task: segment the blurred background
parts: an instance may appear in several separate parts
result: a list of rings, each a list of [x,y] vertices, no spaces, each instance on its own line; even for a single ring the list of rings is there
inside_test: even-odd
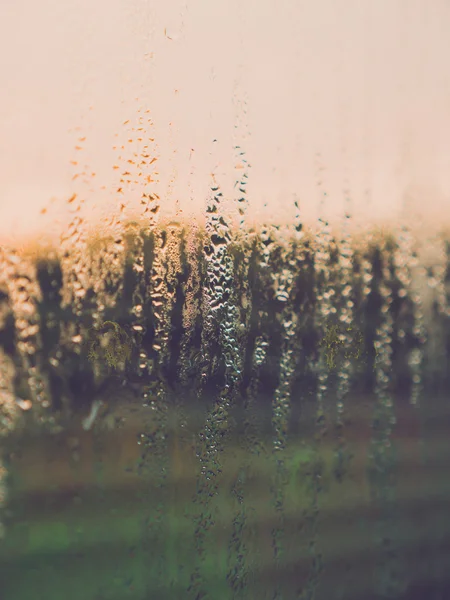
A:
[[[76,191],[85,201],[85,209],[91,218],[123,200],[137,204],[140,194],[136,171],[124,189],[114,165],[124,171],[139,143],[136,138],[151,139],[151,155],[158,158],[154,189],[158,189],[169,214],[177,205],[185,214],[202,210],[213,170],[219,177],[222,188],[231,194],[236,163],[233,145],[244,147],[250,167],[249,196],[255,218],[261,212],[279,220],[291,217],[294,196],[300,201],[304,218],[315,219],[322,210],[329,216],[341,214],[348,197],[356,218],[390,220],[406,214],[436,223],[447,219],[450,188],[449,112],[450,73],[446,67],[450,42],[446,33],[450,17],[450,7],[445,0],[428,3],[418,0],[357,0],[241,1],[169,0],[161,4],[152,0],[68,0],[58,3],[51,0],[3,0],[0,9],[0,69],[3,92],[0,99],[0,219],[2,235],[51,228],[40,211],[51,206],[51,215],[67,221],[64,201]]]
[[[446,600],[450,598],[449,439],[450,337],[450,43],[450,4],[445,0],[165,0],[1,0],[0,11],[0,600],[157,600],[250,600]],[[36,248],[36,238],[53,244]]]

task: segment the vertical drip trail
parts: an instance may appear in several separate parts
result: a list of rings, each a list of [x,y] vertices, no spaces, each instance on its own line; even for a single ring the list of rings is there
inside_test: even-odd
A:
[[[144,269],[145,271],[144,260],[144,251],[145,237],[143,232],[136,229],[134,231],[129,227],[127,233],[133,235],[132,243],[128,249],[129,253],[128,259],[132,266],[134,278],[134,285],[132,295],[132,304],[130,312],[132,313],[132,329],[136,337],[141,341],[145,331],[145,321],[146,323],[144,308],[146,297],[145,290],[146,292]],[[138,371],[139,377],[147,374],[149,367],[148,358],[146,353],[138,343],[139,349]]]
[[[436,266],[434,272],[434,277],[430,283],[435,288],[436,294],[436,301],[439,313],[443,318],[450,318],[450,304],[449,300],[450,294],[447,288],[448,283],[447,279],[448,271],[448,246],[442,236],[438,236],[436,243],[438,245],[439,261]]]
[[[279,284],[278,292],[283,295],[283,301],[285,305],[279,315],[283,330],[283,346],[280,367],[280,382],[275,391],[273,402],[273,424],[275,436],[273,447],[276,474],[272,489],[274,503],[278,524],[273,530],[273,547],[275,563],[281,566],[285,553],[283,545],[283,538],[285,530],[285,512],[284,508],[285,500],[285,487],[289,479],[289,472],[286,465],[287,431],[290,412],[290,404],[291,390],[295,368],[298,358],[298,347],[297,324],[298,316],[292,309],[292,290],[293,280],[292,273],[285,273]],[[283,597],[278,584],[278,588],[274,597],[281,600]]]
[[[15,323],[16,346],[20,357],[20,366],[28,388],[21,391],[28,396],[21,400],[31,403],[35,417],[44,424],[51,426],[54,420],[47,411],[51,404],[51,398],[48,381],[43,370],[43,359],[41,333],[41,322],[38,305],[42,300],[41,290],[38,282],[36,268],[31,259],[21,258],[17,255],[11,254],[6,266],[6,277],[7,287]]]
[[[206,558],[206,550],[207,535],[215,523],[211,507],[211,499],[217,495],[217,485],[215,480],[222,470],[218,457],[221,449],[220,440],[223,434],[225,408],[216,402],[213,410],[207,415],[204,429],[200,434],[196,449],[196,454],[200,464],[200,472],[197,479],[196,494],[194,501],[196,512],[194,516],[194,526],[195,546],[198,560],[191,575],[188,590],[196,599],[205,596],[202,566]],[[201,337],[201,363],[200,378],[197,390],[200,397],[203,392],[203,388],[208,378],[208,373],[213,374],[215,365],[211,365],[211,370],[207,367],[212,355],[212,343],[215,332],[216,314],[221,304],[223,290],[219,287],[221,283],[221,260],[225,252],[229,234],[224,221],[219,211],[222,194],[214,182],[206,209],[206,233],[203,250],[203,256],[206,266],[205,282],[202,292],[201,307],[203,322]],[[216,422],[214,415],[216,410],[219,414]],[[219,256],[215,257],[216,245]]]
[[[3,513],[6,508],[7,503],[8,483],[7,479],[8,473],[6,466],[4,451],[2,445],[2,439],[14,430],[19,416],[19,406],[27,410],[29,405],[16,401],[14,382],[16,375],[16,371],[14,363],[11,357],[7,355],[3,348],[0,348],[0,542],[6,533],[6,527]],[[8,293],[8,280],[10,276],[10,267],[7,253],[4,249],[0,247],[0,293],[2,297],[0,301],[0,332],[5,328],[6,321],[12,310],[11,303]]]
[[[331,230],[328,223],[319,218],[320,226],[319,231],[316,236],[316,247],[314,260],[315,274],[314,290],[313,291],[316,305],[315,310],[315,321],[316,331],[325,336],[329,323],[330,315],[337,310],[332,304],[332,299],[336,292],[330,284],[330,271]],[[317,391],[316,395],[317,411],[317,423],[319,434],[324,436],[326,429],[326,419],[324,402],[328,387],[329,371],[329,367],[327,363],[327,346],[322,341],[319,345],[317,362],[315,366],[317,377]]]
[[[249,459],[253,460],[256,456],[262,459],[262,464],[270,465],[272,453],[267,441],[266,426],[266,405],[262,402],[265,392],[264,385],[267,380],[266,373],[270,367],[272,351],[270,331],[273,325],[272,319],[273,315],[270,305],[274,290],[274,283],[271,270],[277,249],[277,229],[273,224],[262,225],[256,240],[254,255],[255,282],[254,286],[253,313],[255,321],[253,335],[255,336],[253,354],[251,360],[251,374],[247,393],[246,406],[247,412],[246,425],[249,447]],[[267,534],[258,509],[256,513],[258,517],[257,538],[258,545],[254,549],[254,560],[266,556],[267,550],[261,543],[261,534],[264,540]],[[274,503],[273,481],[269,481],[271,487],[270,492],[270,501]],[[271,532],[270,539],[272,550],[272,557],[275,552],[273,545],[273,536]],[[273,589],[267,590],[267,594],[271,593]]]
[[[235,193],[235,205],[238,215],[238,231],[242,233],[247,231],[248,223],[248,212],[249,204],[247,187],[249,176],[249,164],[246,153],[242,146],[248,140],[249,136],[247,109],[247,102],[246,98],[241,98],[235,95],[236,111],[235,136],[234,154],[235,166],[235,175],[236,177],[234,185]]]
[[[175,392],[174,403],[174,436],[171,446],[175,459],[172,463],[173,501],[172,512],[176,511],[179,489],[177,479],[180,473],[179,469],[184,469],[182,456],[177,460],[180,446],[185,448],[192,445],[192,430],[189,426],[191,415],[189,411],[189,407],[192,396],[191,383],[196,371],[195,331],[200,313],[199,303],[200,293],[200,274],[199,261],[201,253],[200,239],[198,226],[194,223],[192,227],[181,232],[179,238],[179,254],[178,258],[182,305],[181,310],[181,337],[178,343],[177,368],[177,378],[180,385]],[[182,564],[180,559],[176,558],[177,563],[174,568],[177,574],[188,568],[187,564]],[[178,548],[173,548],[170,552],[173,557],[178,557]],[[178,546],[175,532],[171,535],[174,545]],[[171,517],[169,515],[169,529]]]
[[[222,194],[218,185],[214,182],[210,199],[207,205],[206,237],[204,249],[204,257],[206,265],[206,279],[203,291],[202,376],[199,392],[203,392],[208,373],[214,379],[218,374],[218,367],[222,366],[224,372],[218,393],[212,409],[208,411],[204,429],[200,436],[197,453],[200,463],[200,471],[197,483],[197,493],[194,502],[198,507],[199,512],[195,515],[195,537],[198,556],[203,563],[205,555],[207,537],[214,523],[211,501],[218,493],[218,479],[223,470],[220,458],[229,426],[229,411],[235,399],[242,369],[242,358],[239,353],[237,328],[239,316],[234,295],[234,267],[230,249],[231,235],[229,227],[221,211]],[[189,589],[198,595],[203,586],[199,564],[192,573]],[[213,353],[217,355],[213,342],[214,335],[218,335],[220,365],[213,362],[211,372],[207,367]]]
[[[154,372],[154,360],[148,353],[147,345],[143,346],[143,341],[147,333],[147,325],[150,320],[150,312],[153,307],[151,300],[151,292],[146,274],[147,270],[152,270],[152,278],[154,255],[149,265],[147,248],[157,224],[157,218],[160,208],[160,200],[158,195],[144,193],[141,198],[142,214],[145,226],[142,230],[135,231],[134,242],[131,252],[131,258],[135,279],[135,286],[133,290],[131,311],[134,316],[132,328],[138,338],[139,356],[138,372],[142,376],[147,377]],[[145,405],[147,403],[151,390],[145,387],[142,398]]]
[[[105,239],[100,239],[93,242],[90,251],[90,277],[92,289],[97,300],[96,309],[93,315],[94,326],[101,326],[103,316],[106,310],[114,309],[117,303],[123,288],[125,249],[121,231],[116,226],[111,234]]]
[[[273,234],[270,228],[264,226],[260,233],[253,238],[248,237],[249,251],[249,270],[251,266],[252,281],[248,288],[249,299],[246,301],[250,310],[248,315],[249,321],[249,327],[253,336],[253,347],[248,349],[252,352],[249,357],[250,363],[250,369],[249,378],[244,397],[244,428],[249,462],[255,456],[266,455],[266,447],[258,431],[260,405],[258,397],[261,383],[261,371],[267,360],[267,355],[269,348],[269,338],[264,328],[268,320],[267,306],[262,302],[262,298],[267,292],[267,288],[264,284],[266,279],[266,270],[270,262],[270,258],[273,245]]]
[[[171,321],[170,317],[175,293],[174,272],[180,272],[175,265],[173,232],[170,226],[168,232],[157,226],[160,207],[160,197],[156,194],[143,194],[141,203],[144,207],[143,214],[146,224],[144,236],[140,239],[136,257],[137,286],[133,298],[133,307],[136,320],[132,328],[142,336],[139,346],[139,368],[141,373],[147,376],[142,393],[143,405],[151,410],[146,423],[145,431],[140,434],[139,443],[142,447],[140,470],[150,477],[153,486],[157,487],[156,500],[150,496],[149,500],[155,506],[145,524],[150,537],[146,542],[149,546],[153,567],[157,572],[158,581],[167,579],[167,563],[165,552],[160,551],[166,546],[165,537],[167,526],[167,514],[165,507],[167,500],[167,479],[169,468],[168,443],[168,406],[164,374],[168,353]],[[149,280],[145,281],[145,239],[153,240],[153,249]],[[148,323],[147,310],[151,310],[151,322],[153,329],[150,348],[142,342],[148,334],[146,327]],[[148,384],[148,375],[152,378]],[[147,302],[149,306],[144,311]]]
[[[192,445],[192,427],[188,427],[189,423],[196,419],[192,415],[193,411],[189,411],[190,404],[195,396],[198,382],[198,374],[201,362],[201,353],[198,346],[197,337],[198,328],[202,326],[201,313],[202,294],[203,242],[203,236],[198,225],[194,222],[184,234],[182,250],[185,273],[183,292],[182,321],[182,333],[179,350],[178,363],[178,375],[181,385],[181,389],[177,394],[175,401],[179,426],[180,439],[187,447]],[[190,522],[195,529],[197,525],[194,517]],[[189,567],[186,563],[179,568],[186,571]],[[192,564],[201,557],[197,556],[193,559]],[[189,440],[185,438],[189,435]]]
[[[301,351],[301,338],[299,328],[299,311],[295,304],[295,297],[299,282],[299,267],[302,261],[299,245],[302,235],[302,225],[298,203],[295,202],[296,212],[292,228],[287,232],[288,246],[282,250],[281,267],[281,273],[272,280],[276,299],[282,308],[277,316],[282,333],[282,345],[280,365],[279,382],[275,390],[272,407],[272,423],[274,434],[272,453],[275,464],[275,477],[272,483],[271,490],[277,521],[276,525],[272,531],[272,545],[275,564],[281,567],[286,554],[283,539],[285,535],[285,489],[290,479],[291,474],[286,464],[288,457],[288,428],[291,409],[291,392]],[[279,600],[283,599],[282,585],[278,580],[273,598]]]
[[[13,430],[18,416],[18,405],[16,401],[14,386],[14,381],[16,374],[15,366],[12,358],[7,354],[3,348],[0,348],[0,438]],[[8,294],[8,281],[10,273],[7,254],[0,246],[0,332],[4,330],[7,324],[8,318],[12,316],[11,300]]]
[[[273,240],[270,233],[269,228],[263,228],[259,235],[248,237],[248,244],[249,278],[251,274],[247,289],[248,297],[243,296],[244,305],[248,310],[248,333],[253,344],[248,347],[249,373],[243,401],[244,405],[244,437],[246,441],[246,453],[250,464],[255,456],[267,456],[267,449],[258,429],[260,422],[260,405],[259,398],[262,370],[267,360],[267,355],[269,348],[269,338],[264,328],[268,320],[267,308],[262,301],[262,295],[268,291],[264,284],[264,270],[269,263]],[[260,253],[266,251],[266,257]],[[259,551],[255,547],[255,552]]]
[[[22,401],[16,402],[16,397],[14,391],[14,385],[15,369],[14,364],[11,358],[7,356],[3,349],[0,349],[0,438],[5,435],[13,431],[17,421],[19,408],[28,409],[29,404]]]
[[[235,255],[234,268],[235,292],[232,301],[237,309],[234,314],[236,330],[236,342],[238,350],[247,348],[250,325],[250,317],[252,313],[252,292],[250,287],[249,278],[251,251],[251,235],[247,227],[248,200],[247,193],[247,184],[249,172],[249,167],[245,152],[237,141],[234,148],[236,163],[235,167],[236,173],[235,188],[237,192],[234,202],[239,215],[238,227],[235,242]],[[247,527],[249,505],[245,500],[245,482],[248,476],[252,448],[245,447],[245,458],[232,482],[231,493],[236,509],[232,524],[232,530],[228,546],[228,563],[227,580],[235,599],[245,598],[248,581],[248,550],[245,539]],[[235,127],[237,138],[240,121],[244,129],[244,140],[247,128],[246,115],[246,100],[238,101],[237,112],[237,121]],[[243,430],[244,444],[247,447],[248,422],[245,418]],[[242,356],[239,369],[242,374],[244,368],[244,357]],[[244,415],[248,414],[248,404],[244,401]]]
[[[183,334],[181,342],[179,365],[180,379],[184,388],[186,389],[194,375],[198,366],[198,352],[194,345],[194,339],[195,329],[201,313],[201,279],[200,266],[201,246],[202,242],[198,226],[194,222],[189,229],[186,236],[185,253],[185,261],[188,271],[187,279],[184,289],[184,301],[182,311],[182,322]]]
[[[418,278],[418,261],[417,254],[414,248],[414,239],[407,227],[403,225],[397,237],[398,249],[395,255],[396,259],[396,275],[402,286],[399,295],[403,298],[408,297],[412,305],[412,312],[413,326],[412,333],[414,341],[413,347],[408,351],[408,362],[411,380],[410,403],[416,407],[419,403],[423,387],[423,380],[424,346],[426,342],[426,332],[422,302],[419,286],[421,282]],[[405,339],[406,333],[403,328],[400,332],[401,339]]]
[[[157,167],[158,151],[152,131],[154,124],[150,114],[150,110],[139,107],[137,111],[138,117],[133,125],[128,118],[123,124],[127,132],[128,142],[133,144],[134,151],[131,159],[118,153],[117,160],[119,164],[112,166],[118,173],[118,177],[115,194],[117,199],[124,194],[124,186],[131,193],[137,191],[140,195],[140,216],[143,227],[135,223],[129,223],[125,229],[130,245],[128,251],[134,277],[134,284],[131,309],[132,317],[132,329],[137,339],[139,351],[138,374],[142,377],[148,377],[153,368],[152,358],[148,356],[148,350],[142,343],[147,333],[147,325],[151,308],[147,306],[148,285],[146,271],[149,267],[146,256],[152,233],[155,229],[158,221],[161,205],[159,195],[153,191],[158,182],[157,178],[158,174]],[[126,203],[121,201],[119,222],[123,222],[123,215],[126,208]],[[149,397],[149,389],[144,389],[142,398],[145,405]],[[116,151],[121,151],[117,145],[112,148]],[[120,162],[123,166],[121,171]]]
[[[256,426],[258,406],[258,392],[261,382],[261,370],[267,359],[267,355],[269,344],[265,336],[258,336],[255,341],[252,361],[251,376],[248,388],[246,392],[245,407],[246,416],[245,421],[246,440],[249,446],[250,460],[252,455],[262,456],[266,454],[266,449],[263,441],[258,434],[257,426]]]
[[[73,216],[66,233],[61,236],[61,264],[63,280],[63,286],[62,307],[71,305],[73,313],[76,317],[82,317],[83,299],[89,286],[87,269],[85,263],[87,255],[86,238],[84,219],[80,214],[82,209],[83,201],[74,193],[68,201],[69,209]]]
[[[154,249],[151,271],[150,290],[154,332],[152,350],[158,363],[158,375],[152,383],[152,389],[146,404],[152,410],[150,428],[145,433],[146,452],[151,454],[149,461],[154,469],[154,480],[159,490],[155,517],[151,525],[152,538],[158,545],[158,577],[160,581],[167,581],[167,553],[161,552],[162,547],[167,549],[166,536],[169,535],[166,506],[167,500],[167,478],[169,473],[168,432],[168,403],[165,372],[168,360],[172,311],[174,303],[176,284],[176,276],[180,272],[178,238],[177,240],[178,229],[177,225],[169,225],[167,232],[156,228],[153,233]]]
[[[369,460],[369,476],[373,501],[380,512],[377,524],[378,534],[378,541],[384,550],[377,579],[379,590],[382,597],[391,597],[401,593],[405,582],[400,571],[400,557],[393,538],[395,531],[395,451],[392,439],[392,431],[396,421],[394,402],[390,389],[390,381],[392,370],[392,350],[393,320],[391,308],[392,300],[392,286],[390,261],[393,250],[385,244],[379,251],[382,264],[379,277],[378,292],[380,301],[379,318],[375,334],[375,405],[372,426],[371,450]]]
[[[422,301],[422,305],[427,316],[426,341],[423,359],[424,365],[424,378],[434,393],[437,393],[443,381],[442,375],[446,368],[445,363],[445,335],[443,325],[447,321],[446,312],[447,312],[445,286],[445,247],[440,235],[428,236],[420,249],[420,261],[421,265],[418,269],[418,292]]]
[[[139,350],[138,365],[137,371],[139,377],[146,381],[152,370],[152,364],[147,352],[146,348],[142,346],[142,341],[147,332],[147,316],[146,312],[147,292],[147,284],[145,274],[145,258],[144,253],[146,238],[144,231],[135,229],[128,227],[128,233],[133,236],[132,243],[129,248],[129,259],[131,263],[134,277],[134,283],[132,297],[132,305],[131,309],[132,317],[131,326],[137,341],[137,346]],[[145,445],[145,434],[143,431],[138,438],[138,445],[142,446],[141,458],[137,468],[140,475],[144,474],[145,463],[147,455],[147,451]],[[142,399],[143,404],[148,403],[149,393],[148,384],[143,388]]]
[[[348,225],[348,217],[344,222],[344,228],[338,249],[338,260],[339,292],[338,327],[339,335],[338,344],[343,352],[343,358],[338,367],[336,395],[336,422],[337,444],[335,455],[334,473],[338,481],[342,482],[346,472],[350,456],[346,451],[346,443],[343,433],[345,417],[345,401],[349,393],[351,381],[354,370],[354,360],[358,358],[357,339],[357,333],[354,327],[354,300],[352,296],[353,258],[353,252]]]
[[[15,370],[13,362],[5,353],[2,348],[0,350],[0,451],[1,447],[2,438],[6,436],[13,431],[18,419],[18,409],[20,405],[17,404],[14,392],[14,384]],[[4,536],[6,531],[3,516],[3,512],[7,504],[7,491],[8,493],[7,480],[8,473],[4,459],[2,450],[0,453],[0,542]],[[29,407],[21,402],[21,406],[26,409]]]
[[[429,279],[429,284],[434,287],[435,297],[435,322],[438,323],[439,332],[433,332],[437,337],[439,336],[437,344],[441,355],[436,357],[439,367],[437,368],[443,372],[439,377],[441,385],[447,386],[450,380],[449,376],[450,366],[449,354],[450,344],[450,242],[444,238],[443,232],[436,240],[436,244],[438,251],[438,259],[434,271],[434,276]]]
[[[306,600],[315,596],[320,575],[323,569],[323,561],[322,554],[318,548],[318,535],[320,496],[322,492],[322,474],[323,466],[320,455],[320,447],[327,432],[325,401],[328,392],[330,367],[329,349],[326,344],[328,329],[331,325],[331,315],[337,314],[337,308],[332,304],[335,293],[331,262],[332,240],[331,229],[327,221],[319,219],[320,227],[315,236],[314,253],[314,273],[313,294],[315,305],[314,320],[315,328],[319,335],[316,361],[311,367],[315,372],[317,381],[316,394],[316,442],[313,447],[310,458],[309,475],[310,506],[306,516],[310,529],[309,553],[311,561],[311,565],[307,580],[298,594],[299,600]]]
[[[84,303],[90,282],[88,268],[89,268],[85,226],[85,221],[81,214],[83,201],[75,193],[68,200],[69,209],[73,216],[66,233],[61,235],[60,246],[60,262],[62,273],[62,295],[61,308],[71,308],[74,319],[61,326],[61,340],[67,348],[79,355],[81,354],[83,337],[81,323],[84,316]]]

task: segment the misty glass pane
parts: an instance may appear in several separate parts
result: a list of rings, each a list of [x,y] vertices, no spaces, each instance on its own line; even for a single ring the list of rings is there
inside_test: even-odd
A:
[[[212,0],[61,0],[3,0],[0,7],[0,480],[0,600],[445,600],[450,597],[450,481],[447,472],[450,450],[450,140],[449,2],[412,0]]]

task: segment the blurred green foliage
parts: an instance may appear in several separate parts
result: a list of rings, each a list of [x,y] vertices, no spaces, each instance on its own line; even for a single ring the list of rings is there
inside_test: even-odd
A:
[[[131,358],[132,345],[129,337],[125,330],[117,323],[112,321],[105,321],[100,326],[91,328],[88,337],[88,356],[89,360],[97,364],[105,365],[110,369],[119,370],[123,370],[126,364]]]
[[[349,359],[353,361],[358,362],[362,360],[364,353],[364,339],[362,333],[357,328],[350,326],[343,327],[333,323],[325,326],[324,336],[320,342],[320,346],[325,348],[325,355],[328,368],[331,370],[338,368],[343,360]]]

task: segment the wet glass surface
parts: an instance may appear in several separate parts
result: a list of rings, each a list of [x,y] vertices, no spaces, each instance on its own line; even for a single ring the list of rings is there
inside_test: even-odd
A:
[[[157,598],[276,598],[414,598],[431,589],[437,598],[446,585],[448,479],[445,475],[450,441],[447,435],[448,356],[447,244],[436,241],[441,263],[430,270],[443,275],[429,286],[430,272],[406,258],[414,240],[404,230],[398,238],[374,233],[358,245],[346,235],[338,239],[325,227],[314,234],[294,224],[290,233],[266,226],[258,234],[231,230],[220,215],[220,194],[214,187],[205,230],[159,224],[106,240],[88,239],[85,246],[95,253],[59,258],[57,251],[3,252],[2,421],[4,431],[2,581],[7,598],[26,598],[33,590],[43,598]]]
[[[0,7],[2,56],[8,56],[0,131],[0,526],[0,599],[11,600],[233,600],[444,600],[450,596],[450,481],[446,472],[450,455],[450,270],[448,93],[450,81],[441,57],[448,55],[448,37],[441,33],[450,16],[445,1],[428,10],[419,2],[290,2],[126,2],[33,3],[25,0]]]

